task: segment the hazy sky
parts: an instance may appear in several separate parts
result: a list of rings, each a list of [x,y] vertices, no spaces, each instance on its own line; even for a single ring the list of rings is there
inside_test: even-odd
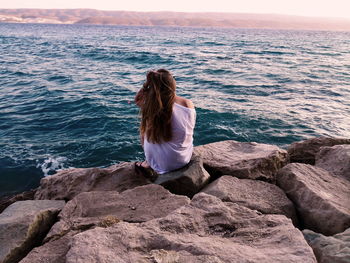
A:
[[[140,11],[176,11],[199,12],[207,11],[212,12],[269,13],[302,15],[307,16],[342,17],[350,18],[350,0],[171,0],[168,1],[164,0],[0,0],[0,8],[90,8],[104,10],[117,10]]]

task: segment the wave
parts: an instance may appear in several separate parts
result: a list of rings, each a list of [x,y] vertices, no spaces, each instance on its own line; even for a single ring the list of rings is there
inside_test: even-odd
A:
[[[253,54],[251,55],[288,55],[292,56],[296,54],[292,52],[279,51],[269,50],[264,50],[262,51],[246,51],[242,53],[244,54],[249,55]]]
[[[47,176],[53,174],[58,171],[65,168],[65,162],[67,162],[67,158],[58,156],[58,157],[49,156],[49,157],[40,163],[38,163],[36,167],[41,169],[41,172],[42,170],[44,176]]]
[[[73,80],[70,76],[58,75],[55,75],[48,77],[47,80],[50,81],[56,82],[60,84],[66,84],[72,82],[73,82]]]

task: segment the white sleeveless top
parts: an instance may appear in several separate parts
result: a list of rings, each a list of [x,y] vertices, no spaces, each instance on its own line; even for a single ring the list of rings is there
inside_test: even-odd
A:
[[[182,167],[189,163],[193,150],[193,134],[196,118],[196,112],[194,108],[188,108],[179,104],[174,103],[171,122],[172,126],[173,137],[171,141],[162,143],[155,143],[148,142],[146,136],[144,140],[144,150],[146,159],[151,168],[159,174],[163,174]]]

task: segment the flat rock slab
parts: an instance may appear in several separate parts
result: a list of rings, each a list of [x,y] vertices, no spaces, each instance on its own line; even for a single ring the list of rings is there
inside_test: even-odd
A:
[[[196,262],[206,263],[225,262],[229,263],[240,262],[316,262],[312,249],[308,245],[300,231],[294,227],[289,219],[282,215],[263,215],[258,212],[233,203],[225,203],[213,196],[204,193],[200,193],[194,196],[190,204],[181,207],[165,217],[152,220],[142,223],[133,223],[121,222],[107,228],[98,227],[76,235],[71,240],[71,246],[66,256],[66,263],[105,262],[142,262],[146,263],[157,262],[176,262],[181,263]]]
[[[304,227],[326,235],[331,235],[342,232],[350,226],[350,182],[342,178],[334,176],[324,169],[305,164],[297,163],[291,163],[281,169],[277,176],[277,184],[284,190],[287,195],[294,203]]]
[[[350,181],[350,144],[346,145],[338,145],[330,147],[321,147],[320,150],[316,156],[316,161],[315,166],[322,168],[337,176],[342,177]]]
[[[185,195],[191,198],[194,195],[200,191],[203,187],[209,183],[210,177],[209,173],[205,170],[203,166],[203,162],[200,156],[194,154],[189,164],[182,168],[178,170],[164,174],[158,176],[157,180],[153,183],[161,185],[172,193],[180,195]]]
[[[36,192],[35,199],[67,200],[70,200],[78,194],[82,192],[97,191],[116,191],[120,192],[142,185],[148,184],[151,182],[141,175],[136,174],[134,167],[134,163],[122,163],[106,168],[74,168],[60,171],[56,174],[45,177],[41,179],[40,186]]]
[[[5,210],[8,206],[18,201],[31,200],[33,200],[35,195],[36,189],[32,189],[32,190],[27,191],[17,194],[0,198],[0,213]]]
[[[319,263],[350,263],[350,228],[342,233],[337,234],[333,236],[328,236],[328,237],[318,233],[316,233],[310,230],[304,230],[302,231],[306,240],[313,249],[315,255]]]
[[[233,140],[223,141],[195,147],[195,153],[201,156],[203,159],[204,166],[212,176],[217,177],[224,175],[230,175],[244,179],[258,179],[260,180],[274,182],[277,171],[287,163],[288,155],[286,151],[274,145],[232,141]]]
[[[296,162],[310,164],[315,164],[315,156],[319,151],[321,147],[326,146],[332,146],[342,144],[350,144],[350,139],[340,138],[320,137],[316,137],[318,138],[314,138],[298,142],[292,143],[288,149],[288,153],[290,157],[290,162]]]
[[[161,186],[153,184],[149,184],[119,193],[115,191],[107,191],[85,192],[78,195],[66,204],[66,205],[59,215],[59,220],[52,228],[44,241],[47,241],[53,238],[58,238],[64,235],[71,230],[76,230],[83,231],[89,228],[104,224],[118,223],[119,221],[136,222],[142,222],[165,216],[174,210],[189,203],[190,199],[184,196],[180,196],[172,194]]]
[[[284,192],[278,186],[268,183],[262,181],[246,179],[240,179],[230,176],[222,176],[203,189],[202,192],[215,196],[226,202],[231,202],[259,211],[264,214],[282,214],[291,219],[296,226],[298,221],[293,203],[289,200]]]
[[[40,243],[54,223],[58,213],[64,207],[65,203],[64,201],[41,200],[29,200],[25,201],[19,201],[6,208],[0,215],[0,262],[4,263],[17,262],[25,256],[32,248]]]

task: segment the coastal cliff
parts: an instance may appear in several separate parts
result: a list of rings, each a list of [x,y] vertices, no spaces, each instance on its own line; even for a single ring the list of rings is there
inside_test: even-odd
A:
[[[320,137],[294,143],[286,151],[274,145],[228,141],[223,141],[195,147],[193,158],[187,166],[179,170],[160,176],[152,181],[135,172],[133,163],[121,163],[105,168],[77,168],[62,170],[53,175],[42,178],[39,188],[0,201],[0,262],[160,262],[305,262],[346,262],[350,260],[349,244],[350,212],[350,139],[344,139]]]

